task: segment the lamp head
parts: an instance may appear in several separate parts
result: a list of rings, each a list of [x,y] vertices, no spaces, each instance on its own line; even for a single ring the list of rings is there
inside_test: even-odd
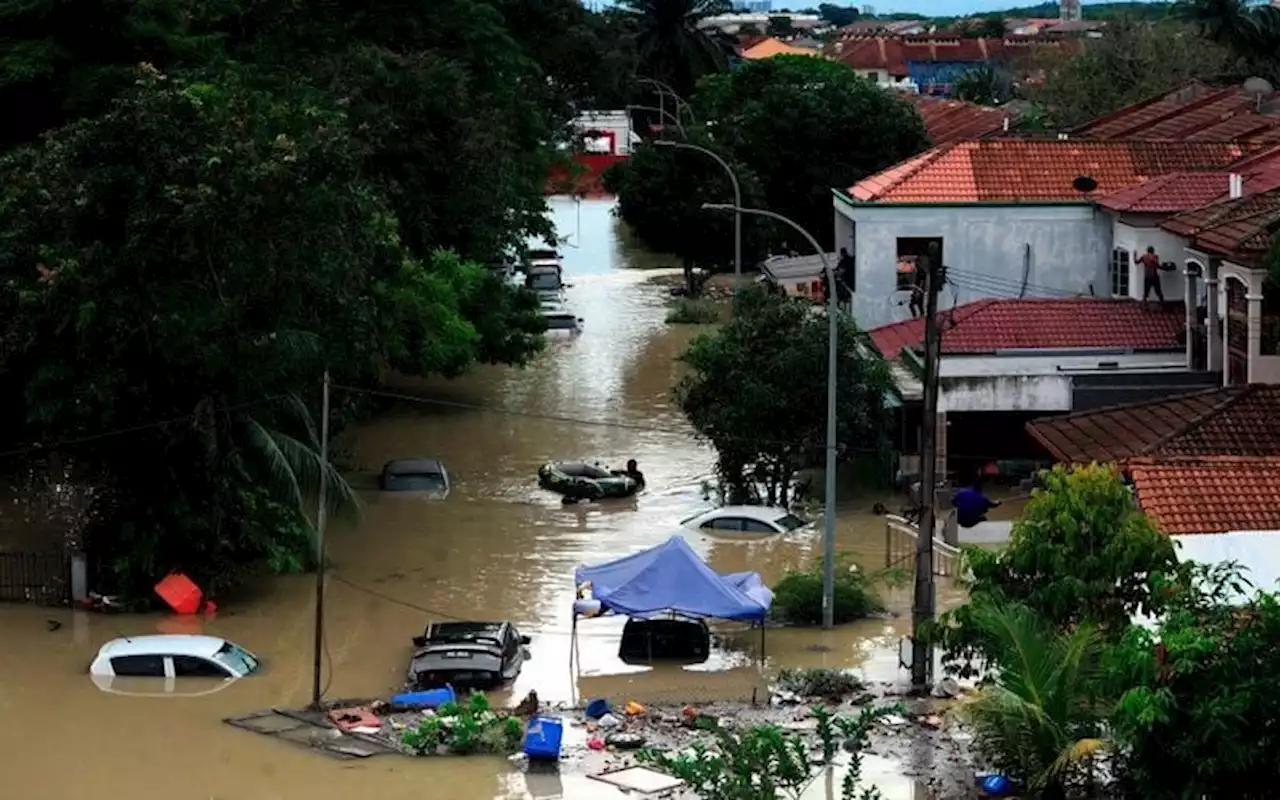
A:
[[[650,141],[653,144],[659,146],[673,146],[676,144],[669,140],[658,139]]]
[[[716,203],[703,203],[701,207],[704,210],[732,210],[734,207],[728,204]]]

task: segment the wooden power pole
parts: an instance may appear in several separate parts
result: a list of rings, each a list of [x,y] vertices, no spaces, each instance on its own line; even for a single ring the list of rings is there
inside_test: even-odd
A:
[[[922,641],[923,628],[935,616],[934,550],[937,444],[938,367],[941,336],[937,317],[938,297],[942,282],[941,255],[937,244],[931,244],[927,255],[920,257],[917,267],[924,276],[926,289],[923,398],[923,413],[921,439],[921,485],[920,494],[921,510],[915,564],[912,642],[912,687],[917,690],[927,688],[932,670],[933,649]]]

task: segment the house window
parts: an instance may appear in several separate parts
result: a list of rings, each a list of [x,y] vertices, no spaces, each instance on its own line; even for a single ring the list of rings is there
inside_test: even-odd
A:
[[[923,275],[918,268],[920,257],[928,254],[931,245],[937,244],[938,256],[941,260],[943,242],[942,238],[932,237],[897,238],[896,281],[896,290],[910,290],[919,284],[923,284]]]
[[[1118,247],[1113,249],[1110,265],[1109,275],[1112,297],[1130,297],[1130,254],[1128,249]]]
[[[874,71],[866,72],[866,78],[874,83],[879,83],[879,73]]]

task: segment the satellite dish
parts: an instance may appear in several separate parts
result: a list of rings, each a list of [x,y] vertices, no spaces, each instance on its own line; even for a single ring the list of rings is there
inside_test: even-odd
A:
[[[1078,192],[1087,194],[1095,191],[1098,187],[1097,181],[1088,175],[1083,175],[1076,178],[1072,181],[1073,188]]]
[[[1254,76],[1245,80],[1243,84],[1243,90],[1248,94],[1259,97],[1268,97],[1274,93],[1274,87],[1268,81],[1263,78]]]

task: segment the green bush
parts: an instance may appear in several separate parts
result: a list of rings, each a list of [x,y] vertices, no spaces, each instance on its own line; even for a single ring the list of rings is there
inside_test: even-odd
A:
[[[434,714],[424,717],[419,726],[402,732],[401,740],[406,748],[417,755],[434,755],[442,744],[453,754],[464,755],[475,753],[506,754],[518,751],[525,731],[519,720],[512,717],[500,717],[492,711],[485,695],[479,692],[473,692],[464,705],[450,702],[440,706]]]
[[[773,613],[783,621],[797,625],[816,625],[822,623],[823,576],[820,564],[810,570],[802,571],[789,571],[774,587]],[[851,569],[846,562],[836,565],[835,578],[833,619],[837,625],[863,618],[884,610],[884,606],[873,589],[874,585],[887,579],[888,573],[865,573]]]
[[[839,700],[850,694],[863,689],[863,683],[853,674],[843,670],[827,668],[810,668],[808,669],[785,669],[780,672],[777,679],[778,687],[806,698],[821,698],[831,700]]]
[[[670,324],[711,324],[719,321],[719,309],[714,302],[701,299],[695,299],[687,298],[679,298],[669,311],[666,317],[666,322]]]

